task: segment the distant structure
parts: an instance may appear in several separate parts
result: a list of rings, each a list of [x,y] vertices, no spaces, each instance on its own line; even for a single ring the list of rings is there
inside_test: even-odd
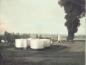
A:
[[[59,33],[58,38],[58,42],[60,43],[62,39],[61,40],[61,35]]]

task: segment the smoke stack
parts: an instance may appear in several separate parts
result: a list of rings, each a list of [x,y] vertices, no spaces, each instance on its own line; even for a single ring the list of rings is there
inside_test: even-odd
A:
[[[73,40],[74,38],[74,34],[78,31],[78,27],[80,24],[80,18],[84,16],[85,16],[85,0],[60,0],[59,3],[62,7],[63,6],[66,14],[65,17],[66,21],[65,26],[66,26],[68,31],[68,35],[67,40]]]

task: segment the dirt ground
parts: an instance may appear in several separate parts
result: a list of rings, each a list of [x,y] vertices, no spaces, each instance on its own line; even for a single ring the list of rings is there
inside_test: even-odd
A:
[[[76,41],[72,42],[64,42],[60,44],[56,45],[53,45],[49,48],[48,48],[41,50],[33,50],[29,48],[27,50],[21,49],[17,49],[13,47],[9,48],[5,47],[1,47],[0,50],[0,52],[2,56],[0,56],[1,57],[0,60],[0,65],[85,65],[85,41]]]

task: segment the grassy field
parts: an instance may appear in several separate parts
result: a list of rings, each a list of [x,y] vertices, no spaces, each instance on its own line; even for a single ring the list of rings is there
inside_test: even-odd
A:
[[[76,41],[74,42],[64,42],[60,44],[56,45],[53,45],[49,48],[48,48],[41,50],[33,50],[29,48],[27,50],[21,49],[17,49],[14,47],[2,47],[0,48],[0,52],[2,56],[2,58],[0,58],[0,65],[85,65],[85,41]]]

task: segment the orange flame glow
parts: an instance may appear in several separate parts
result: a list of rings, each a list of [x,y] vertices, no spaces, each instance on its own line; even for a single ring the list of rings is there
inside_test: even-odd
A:
[[[1,21],[0,24],[0,32],[5,32],[6,30],[5,23],[4,25]]]

